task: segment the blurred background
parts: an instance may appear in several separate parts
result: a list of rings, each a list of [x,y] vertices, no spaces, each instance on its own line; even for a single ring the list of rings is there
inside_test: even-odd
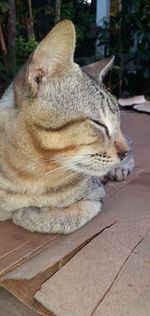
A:
[[[144,94],[150,97],[150,0],[73,0],[75,1],[67,0],[0,0],[0,95],[4,90],[30,54],[37,45],[55,24],[59,21],[65,19],[71,19],[75,25],[77,34],[77,41],[75,59],[81,66],[102,59],[111,55],[115,55],[115,65],[105,80],[110,91],[118,97],[139,94]]]

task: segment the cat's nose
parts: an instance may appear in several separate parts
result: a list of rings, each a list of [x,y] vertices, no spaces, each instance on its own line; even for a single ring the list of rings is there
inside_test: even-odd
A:
[[[121,134],[119,138],[114,142],[116,150],[117,155],[120,159],[121,160],[125,159],[128,154],[129,149],[128,146],[128,145],[125,139],[122,134]]]
[[[127,157],[128,153],[128,151],[123,151],[125,152],[117,152],[117,154],[119,157],[121,161]]]

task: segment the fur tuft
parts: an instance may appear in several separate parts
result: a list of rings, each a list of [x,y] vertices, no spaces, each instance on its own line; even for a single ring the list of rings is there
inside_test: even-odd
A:
[[[112,168],[118,168],[121,161],[126,158],[128,151],[128,145],[120,130],[120,116],[117,101],[106,89],[101,82],[94,80],[79,67],[73,60],[75,45],[75,30],[72,22],[65,20],[56,25],[53,29],[37,47],[25,65],[17,75],[3,99],[2,105],[7,98],[13,106],[1,109],[0,123],[0,220],[11,218],[15,223],[32,231],[51,233],[63,233],[67,234],[76,230],[85,224],[100,212],[101,204],[105,194],[100,178],[110,172]],[[112,64],[112,59],[100,72],[101,79]]]

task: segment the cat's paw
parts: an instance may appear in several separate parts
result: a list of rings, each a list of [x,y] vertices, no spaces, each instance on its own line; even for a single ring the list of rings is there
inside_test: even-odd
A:
[[[73,232],[81,227],[87,223],[98,214],[101,210],[101,201],[96,201],[82,200],[73,204],[66,208],[39,208],[35,207],[23,208],[18,210],[14,213],[13,220],[14,223],[27,229],[31,231],[34,231],[46,233],[55,233],[68,234]]]
[[[0,190],[0,221],[2,221],[6,220],[11,219],[13,215],[12,216],[12,212],[8,209],[10,208],[7,208],[8,195],[4,190]]]
[[[132,150],[132,144],[131,140],[127,139],[126,138],[129,147],[129,151],[127,157],[123,160],[120,163],[117,167],[112,168],[110,172],[107,174],[107,178],[110,180],[119,181],[124,181],[134,168],[135,164],[134,158]]]
[[[84,196],[81,198],[85,200],[96,201],[101,201],[106,197],[106,193],[103,185],[101,181],[100,177],[98,177],[94,176],[90,178],[88,185],[85,192],[84,191]]]

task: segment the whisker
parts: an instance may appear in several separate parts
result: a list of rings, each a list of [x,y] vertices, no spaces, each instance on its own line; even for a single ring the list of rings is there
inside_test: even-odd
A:
[[[54,173],[54,174],[58,172],[58,171],[64,173],[64,176],[66,176],[66,174],[69,175],[69,173],[73,173],[74,171],[75,170],[68,169],[64,169],[64,166],[62,166],[57,168],[56,168],[47,172],[46,171],[46,175],[44,172],[44,176],[46,176],[46,177]]]
[[[71,165],[69,169],[68,166],[65,165],[56,167],[56,168],[46,172],[42,172],[38,169],[45,166],[45,163],[54,164],[60,163],[62,164],[68,162],[72,159],[73,159],[74,164],[75,164],[83,159],[85,163],[85,159],[86,157],[86,162],[88,162],[87,158],[90,158],[90,154],[84,154],[82,155],[78,155],[62,156],[58,156],[53,158],[43,159],[41,156],[41,161],[37,159],[32,158],[31,160],[30,158],[30,165],[25,167],[22,167],[21,170],[26,172],[28,170],[29,172],[36,171],[36,169],[39,175],[40,176],[44,175],[44,177],[46,173],[47,177],[49,174],[55,173],[59,171],[63,171],[65,172],[71,169]],[[65,171],[64,169],[65,167]]]
[[[48,162],[46,161],[51,162],[55,162],[56,160],[56,163],[58,159],[62,159],[75,158],[81,158],[86,156],[90,156],[92,154],[84,154],[80,155],[72,155],[68,156],[70,155],[64,156],[66,155],[62,156],[56,156],[53,158],[43,159],[41,156],[41,160],[45,161]]]

